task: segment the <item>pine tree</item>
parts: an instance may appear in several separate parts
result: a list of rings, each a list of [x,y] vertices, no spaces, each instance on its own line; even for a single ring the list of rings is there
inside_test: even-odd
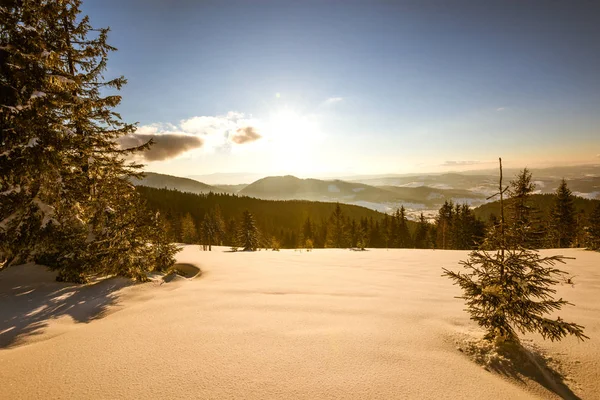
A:
[[[256,226],[253,215],[249,211],[245,210],[243,214],[239,229],[238,240],[239,245],[243,248],[244,251],[255,251],[259,246],[259,232]]]
[[[217,205],[215,208],[206,213],[202,221],[201,229],[202,235],[202,243],[204,246],[208,246],[208,251],[212,251],[212,244],[219,244],[223,237],[225,233],[224,223],[221,214],[220,209]]]
[[[196,225],[193,219],[190,214],[191,213],[186,213],[181,220],[182,239],[183,243],[192,244],[196,243],[198,240],[198,233]]]
[[[588,220],[587,237],[587,246],[591,249],[596,250],[600,250],[600,202],[594,209]]]
[[[556,195],[555,202],[552,208],[550,216],[550,236],[552,245],[558,248],[565,247],[570,247],[575,237],[577,227],[576,224],[576,213],[574,203],[574,199],[571,191],[567,186],[565,179],[562,179],[560,184],[556,191]]]
[[[444,203],[438,212],[438,216],[436,216],[436,231],[437,235],[436,240],[436,248],[445,249],[452,249],[452,237],[451,233],[453,229],[454,217],[454,206],[452,201],[445,201]]]
[[[530,199],[536,187],[532,180],[532,173],[525,167],[510,183],[510,187],[508,191],[509,198],[507,202],[508,216],[507,225],[511,226],[510,232],[516,233],[513,237],[507,237],[508,245],[516,246],[521,245],[530,248],[538,248],[542,246],[542,235],[543,233],[539,227],[541,223],[537,217],[538,212],[531,203]]]
[[[397,212],[398,217],[397,222],[397,236],[398,234],[397,244],[399,248],[408,248],[412,247],[412,239],[408,228],[408,224],[406,215],[406,211],[403,204]]]
[[[466,300],[467,310],[473,319],[486,330],[485,339],[501,343],[506,342],[519,343],[517,330],[521,332],[539,332],[544,339],[559,340],[568,335],[573,335],[582,340],[589,337],[584,335],[582,326],[564,321],[559,316],[555,319],[548,318],[547,314],[559,311],[564,305],[571,304],[562,299],[555,300],[553,296],[557,291],[553,288],[566,273],[555,267],[556,263],[564,263],[565,257],[559,255],[543,257],[535,250],[521,247],[516,249],[508,245],[507,237],[515,233],[505,231],[513,229],[505,224],[503,195],[508,188],[502,186],[502,164],[500,158],[500,177],[499,190],[501,211],[500,230],[493,233],[501,236],[494,241],[500,245],[496,251],[479,250],[473,251],[467,260],[460,263],[468,272],[454,272],[443,268],[444,274],[461,287],[464,294],[461,298]]]
[[[120,96],[104,94],[111,89],[118,90],[127,82],[123,77],[105,81],[103,77],[109,53],[115,49],[107,44],[108,29],[93,30],[86,16],[78,20],[80,0],[66,0],[58,2],[35,2],[7,1],[0,11],[0,18],[3,22],[0,38],[0,86],[0,251],[10,265],[34,259],[40,260],[59,272],[59,280],[83,282],[89,273],[112,273],[144,280],[144,273],[156,267],[157,259],[152,243],[159,221],[146,211],[139,195],[128,181],[133,177],[141,177],[141,165],[127,162],[125,156],[149,148],[150,142],[139,148],[120,150],[116,139],[135,130],[135,125],[124,123],[114,109],[121,101]],[[173,247],[166,246],[161,256],[173,263]]]
[[[345,217],[338,202],[334,211],[331,216],[329,225],[327,243],[327,247],[338,248],[342,248],[346,247],[347,239]]]
[[[429,224],[425,218],[423,213],[421,211],[417,227],[415,234],[415,247],[422,249],[428,248],[427,241],[429,230]]]

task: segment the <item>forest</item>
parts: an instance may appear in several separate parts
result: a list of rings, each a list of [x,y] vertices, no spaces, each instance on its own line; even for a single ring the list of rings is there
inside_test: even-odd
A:
[[[486,232],[499,224],[499,204],[496,200],[474,209],[465,204],[456,204],[447,200],[432,221],[421,215],[417,221],[410,220],[403,206],[389,215],[361,207],[346,204],[292,200],[285,201],[265,200],[231,194],[197,194],[140,186],[136,188],[145,200],[149,208],[158,213],[169,238],[172,242],[245,247],[240,242],[240,231],[243,224],[242,212],[247,211],[252,218],[257,242],[257,248],[387,248],[417,248],[467,250],[483,247]],[[600,201],[584,199],[573,195],[564,180],[554,194],[537,195],[531,193],[536,189],[530,172],[525,168],[510,184],[507,205],[509,216],[526,211],[527,221],[533,228],[536,248],[569,247],[582,247],[599,248]]]

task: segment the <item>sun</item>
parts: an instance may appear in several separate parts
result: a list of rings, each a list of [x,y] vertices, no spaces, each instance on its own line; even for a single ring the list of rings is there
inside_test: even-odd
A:
[[[307,161],[315,149],[319,135],[319,128],[315,117],[307,115],[303,115],[290,108],[283,108],[274,111],[270,116],[265,127],[271,149],[276,157],[279,166],[288,170],[305,170],[307,166]]]

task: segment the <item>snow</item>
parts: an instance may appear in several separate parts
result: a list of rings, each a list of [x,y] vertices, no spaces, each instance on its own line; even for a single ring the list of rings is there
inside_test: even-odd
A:
[[[517,368],[514,374],[489,371],[470,357],[473,347],[485,362],[496,356],[476,345],[482,332],[463,310],[459,289],[441,275],[441,266],[457,269],[468,253],[463,251],[370,249],[364,252],[336,249],[301,251],[291,250],[229,253],[226,248],[215,247],[213,252],[200,252],[198,246],[185,246],[177,262],[202,266],[202,278],[161,284],[157,281],[132,286],[117,278],[82,286],[53,282],[53,275],[35,266],[10,267],[0,273],[0,371],[3,398],[105,398],[316,399],[430,399],[449,398],[472,399],[559,399],[555,391],[572,390],[565,398],[597,398],[600,391],[600,351],[597,334],[600,330],[598,294],[600,253],[571,249],[560,250],[563,255],[577,258],[562,268],[577,276],[575,285],[557,285],[558,295],[576,304],[560,313],[564,319],[582,324],[592,339],[582,343],[570,338],[557,343],[545,342],[535,335],[524,337],[542,349],[550,366],[555,364],[565,378],[548,375],[548,383]],[[544,250],[542,254],[558,254],[558,250]]]
[[[589,199],[600,199],[600,191],[595,191],[593,192],[586,193],[582,192],[573,192],[573,195],[584,198]]]
[[[46,96],[46,93],[41,91],[34,91],[30,97],[30,99],[33,99],[42,97]]]
[[[31,202],[36,205],[42,214],[42,219],[41,226],[42,228],[46,227],[48,223],[52,221],[55,222],[53,218],[55,212],[55,208],[45,203],[36,196]]]
[[[328,191],[332,193],[336,193],[340,192],[340,190],[337,186],[337,185],[330,184],[329,186],[328,184]]]
[[[13,193],[20,193],[21,191],[21,186],[19,185],[17,185],[12,187],[2,192],[0,192],[0,195],[9,195]]]
[[[29,140],[27,145],[25,146],[28,147],[32,147],[36,146],[39,140],[39,138],[35,137]]]

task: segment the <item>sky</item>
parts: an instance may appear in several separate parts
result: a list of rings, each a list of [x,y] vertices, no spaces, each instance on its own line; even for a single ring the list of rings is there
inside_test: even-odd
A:
[[[155,137],[155,148],[140,156],[148,171],[184,176],[223,173],[292,174],[302,177],[471,170],[494,167],[500,155],[508,167],[532,167],[600,163],[600,1],[582,0],[365,1],[248,1],[84,0],[81,13],[89,15],[93,27],[110,27],[109,42],[119,50],[110,55],[106,78],[124,75],[129,82],[121,91],[123,101],[118,110],[126,121],[140,124],[135,134],[122,140],[124,147]]]

